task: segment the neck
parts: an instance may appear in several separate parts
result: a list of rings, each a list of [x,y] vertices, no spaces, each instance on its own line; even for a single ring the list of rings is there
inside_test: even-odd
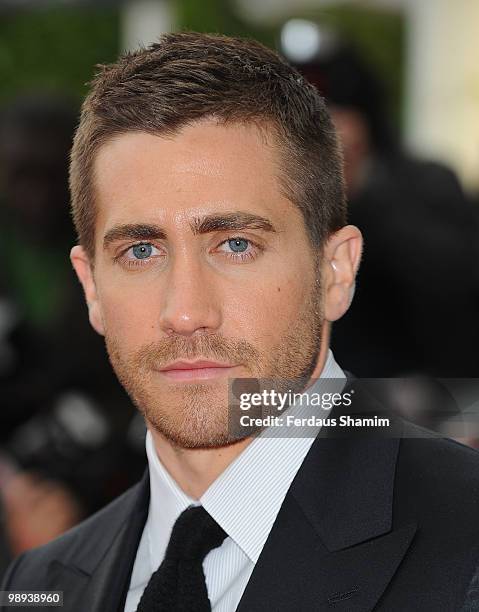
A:
[[[151,433],[155,448],[160,461],[181,489],[190,497],[197,500],[202,496],[209,487],[221,474],[243,451],[251,442],[253,438],[249,437],[227,446],[209,449],[191,449],[178,447],[153,428],[149,428]],[[314,379],[319,377],[324,367],[327,358],[329,342],[329,324],[325,324],[323,331],[323,340],[316,367],[306,388],[312,384]]]
[[[178,485],[189,497],[198,500],[209,487],[245,448],[249,445],[253,438],[249,437],[224,447],[207,449],[189,449],[176,446],[154,429],[150,428],[152,437],[157,454],[161,462]]]

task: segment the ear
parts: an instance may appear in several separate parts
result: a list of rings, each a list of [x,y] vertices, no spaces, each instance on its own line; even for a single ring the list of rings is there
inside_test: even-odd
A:
[[[325,319],[329,321],[335,321],[345,314],[351,303],[354,293],[356,273],[359,267],[363,244],[361,232],[358,228],[352,225],[347,225],[331,235],[324,248],[322,265],[323,271]]]
[[[100,305],[93,273],[92,265],[88,256],[82,247],[77,245],[72,248],[70,255],[70,259],[83,288],[89,312],[89,319],[92,326],[100,335],[104,335],[104,328]]]

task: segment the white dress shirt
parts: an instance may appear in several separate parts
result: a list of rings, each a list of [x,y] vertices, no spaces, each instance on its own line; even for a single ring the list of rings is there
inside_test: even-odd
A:
[[[148,515],[137,552],[126,601],[125,612],[135,612],[142,594],[152,574],[162,562],[174,523],[181,513],[190,505],[202,505],[223,529],[227,535],[221,546],[209,552],[203,562],[207,588],[213,612],[233,612],[237,607],[289,488],[320,428],[316,427],[307,437],[290,436],[287,432],[272,436],[271,427],[259,434],[210,486],[199,500],[194,500],[184,493],[167,471],[158,458],[150,432],[145,436],[150,478],[150,502]],[[329,352],[321,377],[305,393],[323,393],[325,379],[336,379],[338,386],[333,390],[342,391],[346,376]],[[318,408],[302,404],[288,407],[288,414],[302,417],[318,413]],[[327,416],[323,409],[320,416]]]

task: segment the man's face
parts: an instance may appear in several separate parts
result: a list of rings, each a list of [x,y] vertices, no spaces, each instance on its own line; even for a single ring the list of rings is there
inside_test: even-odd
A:
[[[300,211],[280,191],[276,154],[257,127],[245,125],[220,126],[212,122],[199,122],[168,138],[142,133],[124,134],[100,148],[95,164],[97,215],[95,243],[93,321],[97,331],[104,334],[110,359],[117,375],[151,427],[177,445],[185,448],[222,446],[235,441],[228,433],[228,379],[237,378],[295,379],[311,375],[317,363],[322,320],[322,303],[317,264]]]

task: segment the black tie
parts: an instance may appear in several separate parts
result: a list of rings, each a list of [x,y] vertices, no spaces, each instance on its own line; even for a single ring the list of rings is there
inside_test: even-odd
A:
[[[136,612],[207,612],[211,611],[202,563],[209,551],[221,545],[227,534],[223,530],[202,506],[190,506],[178,517],[173,528],[164,559],[158,569],[152,575],[144,591]]]

